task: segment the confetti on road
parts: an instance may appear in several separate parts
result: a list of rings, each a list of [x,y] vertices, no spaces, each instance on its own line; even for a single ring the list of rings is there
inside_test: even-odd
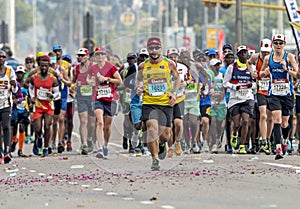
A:
[[[106,195],[111,196],[116,196],[118,194],[114,192],[107,192]]]
[[[93,188],[94,191],[103,191],[103,189],[101,188]]]
[[[71,169],[80,169],[84,168],[84,165],[73,165],[72,164]]]

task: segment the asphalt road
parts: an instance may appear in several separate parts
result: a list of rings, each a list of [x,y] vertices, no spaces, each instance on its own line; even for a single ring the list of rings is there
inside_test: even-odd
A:
[[[163,208],[168,209],[177,208],[199,208],[216,209],[220,208],[243,209],[277,208],[282,209],[300,209],[298,198],[300,186],[300,163],[298,155],[287,156],[279,161],[274,161],[274,156],[259,155],[199,154],[177,156],[161,161],[161,171],[150,172],[151,158],[146,156],[137,157],[119,153],[121,149],[122,125],[123,116],[116,117],[113,125],[114,129],[110,146],[110,157],[106,160],[96,158],[93,153],[83,157],[79,153],[79,138],[74,134],[73,145],[74,151],[44,158],[35,156],[28,158],[14,158],[10,164],[0,165],[0,189],[2,193],[0,200],[0,208],[7,209],[23,209],[62,208],[66,209],[83,208],[120,208],[124,209],[141,208]],[[30,154],[32,145],[25,145],[25,152]],[[75,116],[75,127],[74,132],[78,132],[78,120]]]

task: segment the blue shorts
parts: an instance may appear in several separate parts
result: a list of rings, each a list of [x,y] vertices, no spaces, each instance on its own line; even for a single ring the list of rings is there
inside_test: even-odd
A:
[[[115,113],[113,109],[112,111],[112,104],[111,102],[107,102],[100,100],[95,100],[94,103],[94,112],[96,109],[100,109],[103,110],[105,116],[106,115],[113,116]]]
[[[62,98],[61,101],[61,110],[66,111],[67,109],[67,98]]]
[[[142,112],[142,104],[132,104],[134,105],[130,105],[131,116],[132,122],[133,124],[137,124],[141,122]]]

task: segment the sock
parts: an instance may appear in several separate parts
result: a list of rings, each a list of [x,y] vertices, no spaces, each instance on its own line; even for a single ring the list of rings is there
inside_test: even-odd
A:
[[[281,124],[274,124],[273,133],[274,131],[274,142],[277,146],[277,144],[281,144]]]
[[[288,138],[289,130],[289,126],[288,126],[285,128],[282,127],[282,131],[283,139],[287,139]]]
[[[19,133],[19,150],[22,150],[23,148],[24,143],[25,139],[25,132],[21,132],[23,133]]]

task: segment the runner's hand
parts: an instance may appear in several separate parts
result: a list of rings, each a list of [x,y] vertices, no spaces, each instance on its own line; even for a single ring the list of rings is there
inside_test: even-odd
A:
[[[14,86],[16,86],[16,81],[14,80],[10,80],[10,84]]]
[[[241,86],[237,85],[236,87],[236,91],[238,91],[239,90]]]
[[[281,60],[280,63],[285,71],[289,71],[288,70],[286,66],[286,61],[285,60]]]
[[[170,94],[169,95],[170,100],[169,104],[170,106],[174,106],[176,102],[176,95],[172,93]]]
[[[252,88],[252,83],[251,82],[247,84],[247,88]]]

